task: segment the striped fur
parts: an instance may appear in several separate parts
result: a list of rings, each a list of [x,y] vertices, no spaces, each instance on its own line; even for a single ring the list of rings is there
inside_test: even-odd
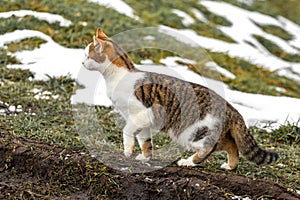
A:
[[[249,160],[257,164],[269,164],[276,161],[278,157],[276,153],[263,150],[258,146],[255,140],[248,131],[241,115],[230,104],[217,94],[211,90],[203,86],[158,73],[144,72],[137,69],[124,50],[117,44],[105,35],[101,29],[97,29],[96,35],[93,42],[86,49],[86,57],[83,64],[87,69],[100,71],[106,80],[108,95],[126,120],[126,125],[123,130],[124,154],[131,157],[136,136],[143,153],[136,158],[142,160],[148,160],[151,156],[152,148],[151,135],[150,130],[162,131],[166,133],[173,139],[185,147],[196,152],[194,155],[187,159],[182,159],[178,161],[178,165],[183,166],[193,166],[201,162],[206,158],[214,151],[219,151],[223,150],[227,152],[228,162],[224,164],[220,167],[231,170],[236,168],[238,164],[238,158],[239,152]]]

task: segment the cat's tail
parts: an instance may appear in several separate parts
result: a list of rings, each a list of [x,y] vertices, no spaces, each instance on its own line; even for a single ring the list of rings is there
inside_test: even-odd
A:
[[[236,116],[234,117],[234,121],[230,130],[231,134],[234,139],[236,144],[239,151],[246,159],[255,163],[259,165],[262,164],[269,164],[275,162],[278,158],[278,154],[274,152],[261,149],[253,137],[249,132],[242,117],[239,113],[236,113]]]

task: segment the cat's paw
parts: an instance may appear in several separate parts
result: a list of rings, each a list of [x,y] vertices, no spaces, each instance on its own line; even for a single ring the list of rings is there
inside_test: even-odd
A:
[[[143,162],[148,162],[150,160],[150,156],[148,157],[146,157],[142,154],[138,154],[140,155],[137,155],[135,159]]]
[[[231,167],[227,164],[229,163],[223,163],[221,166],[222,169],[229,170],[233,170],[236,169]]]
[[[182,159],[178,161],[177,164],[179,166],[192,167],[196,166],[195,162],[194,164],[192,160],[193,159]]]
[[[124,153],[125,157],[129,158],[129,156],[130,158],[133,152],[132,151],[128,151],[124,150]]]

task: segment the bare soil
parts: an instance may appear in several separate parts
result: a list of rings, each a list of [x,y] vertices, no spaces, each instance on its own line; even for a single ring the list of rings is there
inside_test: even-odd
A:
[[[234,196],[248,197],[252,199],[258,199],[262,198],[271,199],[300,199],[300,195],[289,191],[285,188],[270,180],[258,179],[250,179],[243,176],[229,174],[225,172],[219,173],[207,172],[200,168],[181,168],[174,165],[166,167],[157,171],[143,174],[126,174],[107,167],[81,149],[68,149],[28,139],[7,137],[0,134],[0,199],[230,199]]]

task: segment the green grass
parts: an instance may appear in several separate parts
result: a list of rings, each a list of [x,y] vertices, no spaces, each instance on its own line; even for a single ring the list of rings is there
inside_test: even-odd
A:
[[[281,49],[278,45],[271,41],[263,37],[258,35],[254,35],[254,36],[269,52],[278,57],[286,61],[291,62],[300,62],[300,54],[292,54],[288,53]]]
[[[47,11],[51,10],[51,13],[60,14],[74,23],[69,27],[60,27],[58,23],[50,24],[32,17],[28,16],[21,20],[16,17],[0,20],[0,32],[1,34],[18,29],[29,29],[38,30],[52,37],[56,42],[67,47],[78,48],[83,48],[91,39],[96,27],[101,26],[110,35],[130,29],[145,26],[156,26],[162,24],[177,28],[193,28],[198,34],[210,37],[221,39],[233,42],[233,40],[225,37],[216,26],[218,25],[229,26],[232,24],[224,18],[210,12],[203,6],[196,1],[186,2],[170,1],[161,1],[159,4],[155,1],[139,3],[134,3],[128,0],[127,2],[132,6],[143,21],[143,23],[120,14],[113,10],[92,3],[88,3],[82,0],[70,1],[20,1],[12,2],[0,2],[0,11],[5,11],[19,9],[33,9],[39,11]],[[243,66],[250,66],[245,61],[241,62],[240,59],[230,58],[225,54],[221,53],[218,57],[212,51],[208,54],[221,66],[223,66],[238,77],[234,80],[229,80],[225,77],[222,78],[233,89],[256,93],[258,88],[259,93],[271,95],[286,95],[294,97],[299,97],[299,84],[296,82],[283,77],[277,76],[275,72],[271,72],[262,69],[258,66],[252,64],[246,71]],[[172,14],[171,9],[180,9],[193,16],[193,12],[185,5],[190,5],[203,13],[209,21],[209,24],[197,21],[189,27],[183,26],[179,17]],[[150,49],[142,48],[130,53],[130,55],[137,64],[144,59],[151,59],[158,64],[160,59],[174,54],[170,52],[157,49]],[[262,40],[266,43],[265,45],[271,52],[284,59],[295,61],[299,61],[299,56],[287,54],[266,40]],[[13,52],[17,49],[26,49],[23,40],[20,44],[15,43],[9,44],[9,50]],[[221,76],[217,76],[204,68],[202,62],[200,68],[202,72],[208,72],[203,75],[219,80]],[[276,28],[267,27],[269,33],[275,34],[279,31],[283,38],[284,33]],[[148,12],[154,14],[153,19],[147,19],[142,12]],[[286,89],[286,92],[278,92],[273,87],[280,87]],[[168,42],[181,45],[184,44],[174,40]],[[33,46],[38,46],[38,44],[33,44],[33,40],[27,39]],[[87,26],[83,27],[82,22],[87,22]],[[160,12],[167,14],[162,16]],[[272,74],[271,77],[265,75]],[[110,16],[109,19],[104,16]],[[220,57],[224,55],[225,59]]]
[[[291,40],[295,37],[294,36],[290,34],[290,33],[278,26],[272,25],[263,25],[255,24],[258,26],[265,32],[271,34],[280,38],[287,41]]]
[[[15,52],[23,50],[34,50],[35,48],[39,48],[41,44],[47,42],[37,37],[32,37],[34,38],[29,38],[21,40],[22,41],[12,42],[7,45],[7,51],[14,53]]]
[[[224,53],[210,52],[208,53],[216,63],[220,66],[226,69],[236,75],[236,79],[229,79],[223,76],[223,81],[230,86],[230,88],[246,92],[255,93],[278,96],[283,95],[300,98],[300,83],[296,81],[278,75],[276,71],[272,72],[259,66],[250,63],[240,58],[231,57]],[[287,91],[284,92],[278,91],[275,89],[276,87],[283,88]]]
[[[60,27],[58,23],[49,24],[48,22],[39,20],[30,16],[25,17],[21,21],[18,17],[14,17],[6,19],[1,19],[0,24],[0,34],[13,31],[19,29],[19,30],[26,29],[38,30],[52,37],[58,43],[67,47],[78,48],[83,48],[91,39],[94,34],[96,27],[101,26],[110,36],[129,29],[141,27],[141,23],[137,22],[137,21],[123,15],[112,9],[107,8],[94,3],[89,3],[83,0],[73,0],[53,1],[43,0],[39,1],[35,0],[18,0],[14,1],[0,1],[0,12],[13,10],[26,9],[52,13],[61,15],[67,19],[72,21],[72,25],[69,27]],[[87,26],[83,26],[83,22],[87,22]],[[105,16],[111,16],[108,18]]]
[[[252,4],[250,5],[244,4],[237,0],[215,0],[218,1],[223,1],[228,2],[248,10],[260,12],[264,14],[269,15],[273,17],[283,16],[300,25],[300,17],[299,15],[300,5],[299,1],[295,0],[288,0],[284,1],[280,0],[254,0]]]
[[[143,21],[146,26],[150,26],[165,25],[174,28],[178,29],[191,28],[201,35],[222,40],[229,42],[233,42],[235,41],[217,28],[217,25],[231,26],[231,23],[225,18],[209,11],[196,0],[188,1],[190,0],[183,0],[185,1],[178,0],[170,1],[166,0],[158,1],[160,0],[141,2],[130,0],[125,0],[131,6],[132,6],[136,13]],[[195,23],[188,26],[182,25],[182,18],[181,18],[172,12],[172,9],[178,9],[184,11],[194,19]],[[190,8],[196,9],[202,12],[209,21],[207,24],[197,19]]]
[[[42,141],[52,144],[58,144],[64,146],[82,146],[78,136],[76,133],[76,129],[73,121],[72,108],[70,104],[70,98],[74,91],[75,87],[74,81],[68,77],[51,77],[46,81],[39,81],[31,80],[34,75],[29,70],[11,69],[6,68],[6,65],[16,63],[15,59],[7,55],[5,51],[1,49],[0,54],[1,61],[0,68],[1,75],[0,82],[2,82],[0,93],[0,101],[5,103],[0,105],[0,109],[4,109],[7,113],[0,115],[0,121],[1,133],[19,137],[25,137]],[[52,98],[51,94],[48,99],[39,99],[35,98],[34,88],[39,89],[41,92],[46,91],[54,95],[58,95],[57,99]],[[10,105],[17,107],[18,105],[22,107],[22,112],[13,111],[9,110]]]

